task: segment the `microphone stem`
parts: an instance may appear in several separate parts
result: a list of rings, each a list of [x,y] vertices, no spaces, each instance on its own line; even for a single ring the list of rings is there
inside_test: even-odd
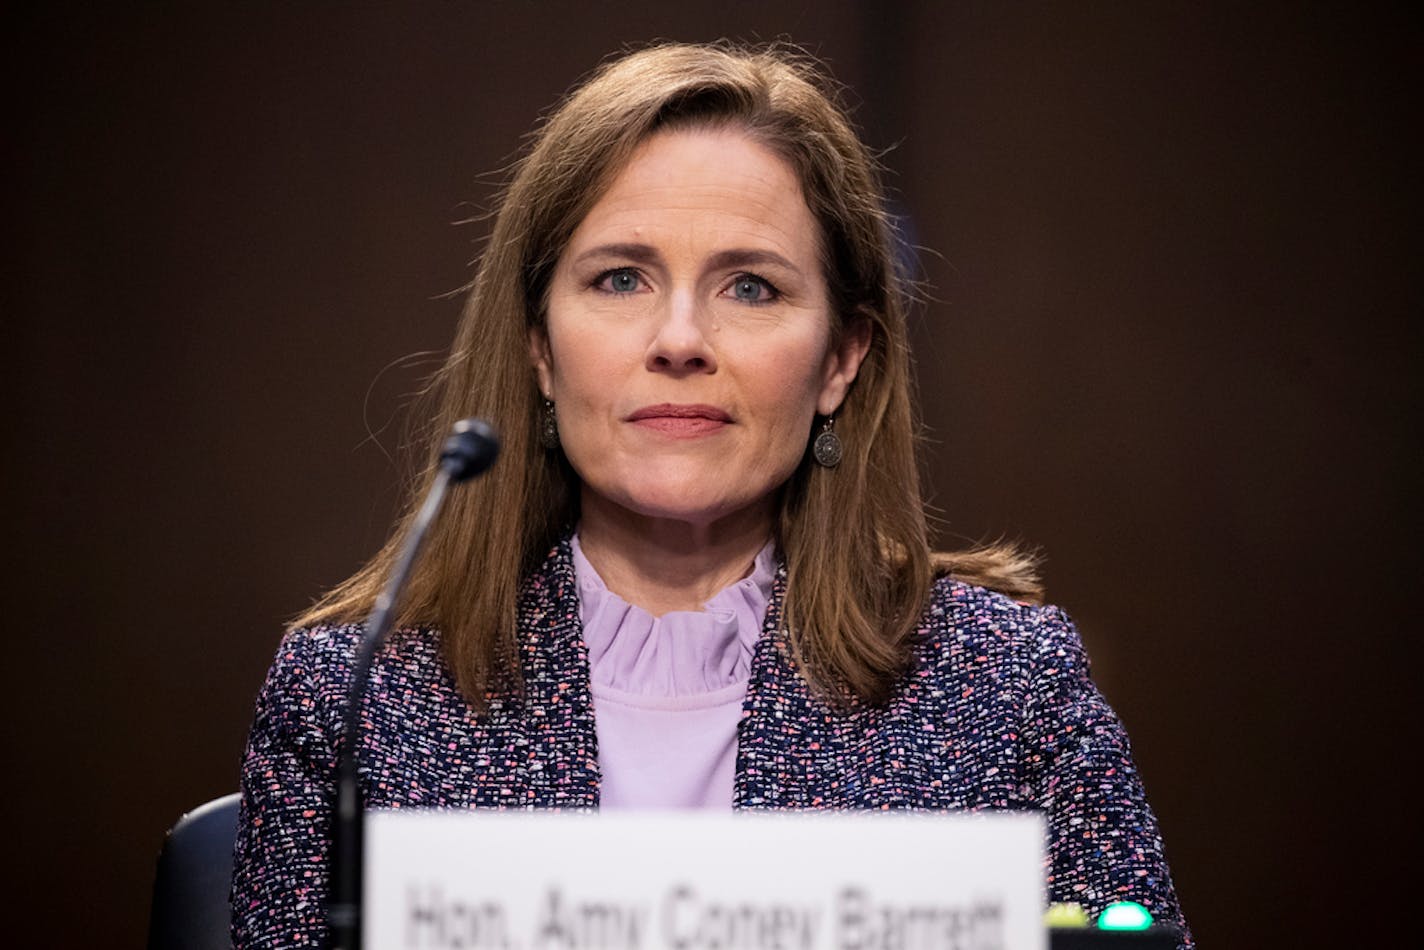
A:
[[[442,463],[404,542],[396,566],[374,604],[357,651],[344,718],[343,741],[338,753],[336,802],[332,840],[332,889],[328,917],[331,926],[333,950],[360,950],[364,813],[358,781],[358,755],[361,701],[375,657],[393,622],[395,606],[425,539],[426,533],[442,506],[452,475]]]

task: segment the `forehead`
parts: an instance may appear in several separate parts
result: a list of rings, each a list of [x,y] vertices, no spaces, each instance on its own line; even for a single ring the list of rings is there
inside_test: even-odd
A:
[[[781,252],[816,260],[820,231],[803,197],[801,185],[791,166],[776,153],[741,130],[730,128],[688,128],[659,131],[640,143],[575,230],[570,242],[571,248],[621,235],[621,239],[668,239],[697,237],[713,241],[770,242]]]

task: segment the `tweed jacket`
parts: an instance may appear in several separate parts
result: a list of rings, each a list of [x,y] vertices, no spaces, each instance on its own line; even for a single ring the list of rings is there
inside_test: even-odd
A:
[[[771,809],[1040,809],[1046,814],[1049,836],[1047,879],[1050,900],[1074,900],[1095,913],[1114,899],[1137,899],[1158,918],[1184,926],[1157,829],[1119,721],[1091,681],[1080,637],[1057,608],[1028,606],[978,587],[940,579],[921,622],[915,665],[885,705],[841,710],[817,700],[795,669],[780,623],[785,568],[777,576],[762,635],[755,649],[738,741],[733,807]],[[518,614],[524,690],[521,696],[496,696],[482,715],[466,704],[439,654],[437,633],[424,629],[398,630],[379,654],[362,701],[361,780],[367,807],[597,807],[599,776],[589,672],[571,553],[566,539],[525,582]],[[232,894],[233,935],[236,948],[322,946],[325,940],[326,865],[337,747],[360,626],[295,629],[284,638],[258,699],[242,770],[242,797]]]

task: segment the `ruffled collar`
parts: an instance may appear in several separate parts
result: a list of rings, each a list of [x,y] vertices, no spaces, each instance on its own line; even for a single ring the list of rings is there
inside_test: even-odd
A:
[[[612,593],[585,557],[575,533],[571,545],[585,643],[588,649],[592,685],[644,696],[679,696],[713,692],[748,680],[753,650],[761,632],[777,568],[773,544],[769,542],[756,556],[751,573],[713,596],[702,611],[673,611],[657,617]]]

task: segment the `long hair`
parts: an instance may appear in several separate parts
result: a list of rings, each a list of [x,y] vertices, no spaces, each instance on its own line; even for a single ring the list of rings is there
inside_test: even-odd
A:
[[[955,554],[931,554],[917,462],[918,432],[906,332],[907,286],[895,267],[895,236],[886,215],[876,161],[860,140],[829,81],[802,53],[785,47],[745,48],[723,44],[655,46],[609,61],[570,94],[542,125],[498,201],[494,225],[467,299],[453,348],[431,389],[437,405],[421,438],[430,451],[396,531],[369,563],[294,621],[299,625],[360,619],[369,609],[393,566],[400,541],[434,472],[436,449],[457,419],[475,414],[491,420],[502,434],[501,462],[482,480],[455,494],[413,576],[398,622],[438,627],[445,656],[464,694],[480,708],[492,691],[519,687],[516,609],[521,582],[578,516],[578,479],[561,452],[543,449],[537,435],[542,404],[530,358],[529,331],[543,325],[551,275],[574,230],[643,140],[661,129],[701,126],[736,128],[779,156],[793,170],[820,231],[824,273],[831,294],[833,338],[852,320],[867,320],[872,332],[869,351],[835,419],[845,456],[834,470],[815,465],[808,451],[779,496],[773,531],[788,570],[782,622],[801,672],[821,694],[841,701],[886,699],[910,660],[914,631],[936,573],[951,573],[1028,599],[1038,592],[1031,559],[1006,546]]]

